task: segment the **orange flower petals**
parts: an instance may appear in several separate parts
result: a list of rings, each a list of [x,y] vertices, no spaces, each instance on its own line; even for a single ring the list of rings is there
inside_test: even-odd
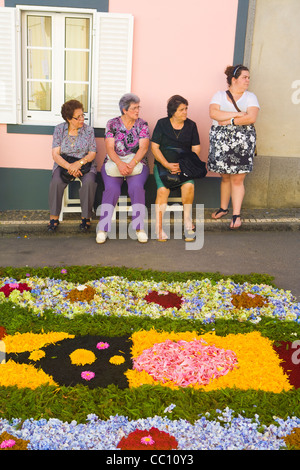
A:
[[[74,335],[69,335],[68,333],[60,332],[51,332],[49,333],[43,333],[39,334],[31,333],[17,333],[14,335],[8,335],[3,338],[7,354],[12,353],[19,353],[27,351],[33,351],[39,349],[48,344],[55,343],[63,339],[68,338],[74,338]]]
[[[0,386],[4,386],[7,387],[12,386],[16,386],[20,389],[25,388],[35,389],[41,385],[57,385],[53,380],[53,378],[49,376],[41,370],[36,369],[34,366],[26,364],[18,364],[11,360],[6,363],[1,365]]]

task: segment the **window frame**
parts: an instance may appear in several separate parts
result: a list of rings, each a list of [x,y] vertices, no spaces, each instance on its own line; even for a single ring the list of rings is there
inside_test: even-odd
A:
[[[67,17],[80,18],[88,18],[90,21],[89,44],[88,87],[88,108],[85,112],[85,119],[86,123],[90,124],[91,108],[91,98],[92,78],[91,74],[93,25],[94,17],[93,13],[86,13],[84,9],[79,12],[67,11],[53,11],[57,9],[35,7],[34,9],[20,7],[21,35],[21,58],[22,112],[22,124],[27,125],[54,125],[61,122],[61,106],[64,101],[66,79],[65,75],[66,65],[66,57],[65,53],[66,49],[65,40],[65,21]],[[27,50],[28,46],[27,41],[27,20],[28,16],[46,16],[51,17],[52,21],[51,30],[52,34],[51,63],[52,75],[50,82],[52,86],[51,97],[51,111],[28,110],[28,95]]]
[[[12,15],[13,30],[9,30],[14,43],[10,53],[15,56],[15,82],[11,79],[10,85],[14,94],[12,102],[15,106],[7,119],[7,111],[0,106],[0,122],[8,124],[7,132],[14,133],[51,134],[57,122],[36,122],[36,124],[23,122],[22,113],[23,98],[22,87],[23,76],[21,76],[21,12],[52,12],[85,15],[91,15],[91,39],[92,43],[91,52],[92,69],[90,75],[90,123],[95,129],[95,135],[102,137],[107,120],[119,114],[118,102],[123,93],[131,92],[131,80],[133,53],[133,27],[134,19],[132,14],[101,12],[95,9],[88,8],[46,7],[35,5],[30,6],[24,5],[18,5],[14,8],[10,7],[1,7],[0,12],[9,10]],[[124,66],[122,70],[122,83],[116,84],[111,97],[111,92],[103,87],[103,62],[107,77],[115,79],[120,76],[118,56],[112,58],[108,66],[104,59],[112,46],[115,50],[118,46],[118,42],[109,44],[110,38],[103,47],[99,42],[100,37],[106,34],[105,28],[113,31],[113,38],[119,35],[119,24],[123,30],[123,36],[116,38],[122,40],[126,39],[127,48],[123,50],[121,59]],[[105,107],[103,103],[103,97],[109,101],[109,108]],[[99,83],[101,78],[101,94]]]

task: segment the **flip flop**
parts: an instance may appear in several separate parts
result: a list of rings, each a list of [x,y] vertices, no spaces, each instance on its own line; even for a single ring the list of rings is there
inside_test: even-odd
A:
[[[219,219],[223,217],[229,213],[229,210],[227,209],[225,210],[221,208],[220,209],[213,213],[212,216],[213,219]],[[221,214],[223,214],[218,217],[215,217],[220,214]]]
[[[50,232],[55,232],[59,224],[59,220],[57,219],[51,219],[49,222],[49,223],[47,227],[47,231]]]
[[[235,228],[235,224],[237,220],[237,218],[239,218],[242,216],[238,215],[233,215],[232,218],[230,229],[238,229],[242,226],[240,225],[236,227]]]

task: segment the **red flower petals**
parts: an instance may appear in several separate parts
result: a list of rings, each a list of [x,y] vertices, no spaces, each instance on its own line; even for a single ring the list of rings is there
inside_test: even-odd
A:
[[[149,303],[155,303],[160,305],[164,308],[170,308],[175,307],[179,309],[181,307],[182,301],[182,296],[178,296],[177,294],[169,292],[165,292],[161,293],[156,291],[151,291],[143,298]]]
[[[273,344],[273,348],[277,353],[279,357],[282,361],[281,366],[286,374],[288,375],[290,384],[294,386],[296,389],[300,388],[300,361],[299,357],[300,353],[299,346],[298,342],[293,343],[293,342],[280,341],[280,344]]]
[[[10,283],[6,284],[2,287],[0,288],[0,292],[2,292],[4,293],[6,298],[9,297],[10,293],[14,291],[14,290],[18,290],[22,293],[24,291],[31,291],[31,288],[25,283],[13,283],[9,284]]]
[[[2,326],[0,326],[0,340],[2,340],[6,334],[6,329]]]
[[[149,430],[136,430],[131,433],[126,437],[123,437],[116,447],[122,450],[168,450],[177,449],[178,443],[175,437],[163,431],[161,431],[154,427]]]

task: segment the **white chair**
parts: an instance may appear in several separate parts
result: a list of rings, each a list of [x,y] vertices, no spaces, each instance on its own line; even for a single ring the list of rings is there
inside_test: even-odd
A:
[[[116,213],[119,212],[123,212],[132,213],[132,208],[130,198],[124,195],[121,195],[119,198],[117,203],[114,209],[112,220],[115,221],[116,219]]]
[[[112,221],[115,221],[116,219],[117,212],[123,212],[132,213],[132,207],[130,203],[130,198],[125,195],[121,195],[119,198],[114,210],[112,217]],[[181,202],[181,197],[169,197],[168,202],[175,203],[172,205],[167,204],[166,211],[169,212],[183,212],[183,206]],[[98,216],[100,216],[100,204],[97,209],[96,214]]]
[[[168,202],[174,203],[174,205],[171,205],[167,204],[166,211],[183,212],[183,207],[181,199],[181,197],[169,197],[168,200]]]
[[[59,221],[62,221],[64,213],[76,213],[81,212],[80,198],[71,198],[70,195],[70,185],[73,183],[69,183],[71,184],[68,184],[64,191],[64,192],[61,211],[59,217]],[[82,182],[79,178],[75,178],[74,182],[75,181],[79,181],[81,187]]]

